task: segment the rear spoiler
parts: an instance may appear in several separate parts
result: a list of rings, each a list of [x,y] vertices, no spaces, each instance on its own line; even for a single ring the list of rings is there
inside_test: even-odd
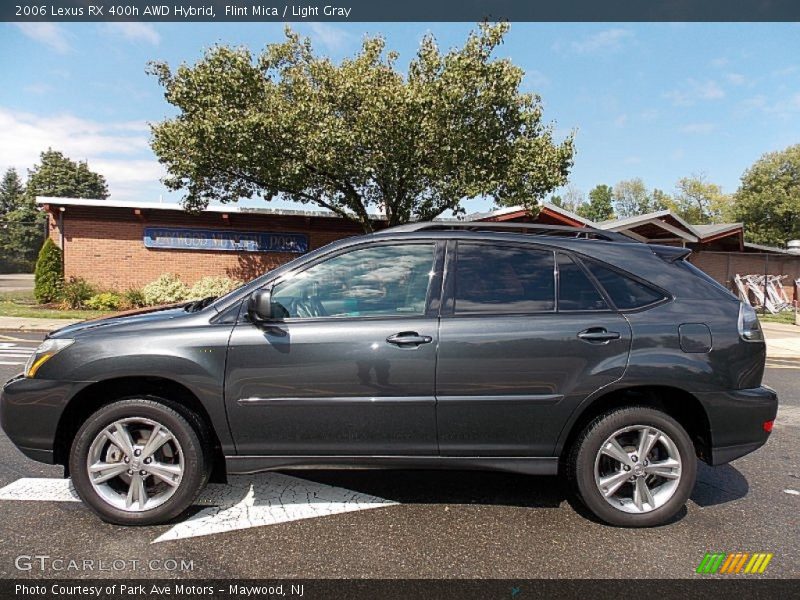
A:
[[[691,254],[692,250],[687,248],[671,246],[655,245],[650,246],[654,254],[655,254],[667,262],[672,263],[686,259]]]

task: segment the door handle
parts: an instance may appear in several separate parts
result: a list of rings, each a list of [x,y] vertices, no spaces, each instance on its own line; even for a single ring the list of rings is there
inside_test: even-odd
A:
[[[619,332],[608,331],[604,328],[599,327],[595,328],[589,328],[577,334],[579,338],[590,343],[606,343],[612,340],[620,339],[621,335]]]
[[[431,343],[433,338],[430,336],[422,336],[415,332],[400,332],[386,338],[386,342],[400,347],[417,346],[424,344]]]

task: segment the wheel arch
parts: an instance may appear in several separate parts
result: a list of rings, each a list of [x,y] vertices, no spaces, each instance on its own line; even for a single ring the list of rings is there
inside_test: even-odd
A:
[[[102,407],[121,399],[141,395],[156,400],[162,399],[168,401],[167,405],[182,414],[195,428],[202,441],[210,444],[212,459],[211,482],[222,482],[226,480],[225,460],[220,440],[208,411],[196,395],[187,387],[173,380],[155,376],[129,376],[115,378],[96,382],[82,389],[70,399],[61,416],[57,426],[54,447],[54,463],[63,465],[67,476],[69,468],[69,454],[72,443],[79,429],[88,417]]]
[[[698,457],[706,462],[710,461],[711,435],[710,424],[707,413],[699,399],[691,393],[676,387],[664,385],[638,385],[614,389],[600,395],[586,403],[578,409],[560,435],[556,447],[556,454],[563,461],[567,456],[572,445],[587,425],[599,415],[614,409],[633,405],[648,406],[662,411],[676,420],[687,432],[692,440]]]

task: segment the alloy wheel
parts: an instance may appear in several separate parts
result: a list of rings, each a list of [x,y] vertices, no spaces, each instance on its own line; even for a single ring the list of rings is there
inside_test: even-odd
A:
[[[117,420],[103,428],[94,439],[89,449],[86,466],[90,483],[100,498],[113,507],[128,512],[141,512],[153,509],[167,502],[178,490],[184,475],[184,453],[175,435],[164,425],[151,419],[134,417]]]
[[[682,460],[677,445],[666,433],[654,427],[646,425],[634,425],[617,430],[601,445],[595,460],[594,470],[595,482],[602,497],[613,507],[627,513],[648,513],[664,505],[675,493],[680,483],[682,472]]]

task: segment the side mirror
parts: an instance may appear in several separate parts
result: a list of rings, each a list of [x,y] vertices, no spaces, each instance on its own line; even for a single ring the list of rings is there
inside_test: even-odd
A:
[[[271,297],[271,290],[267,289],[261,289],[256,291],[249,297],[247,305],[247,313],[252,323],[259,323],[277,320],[273,312]]]

